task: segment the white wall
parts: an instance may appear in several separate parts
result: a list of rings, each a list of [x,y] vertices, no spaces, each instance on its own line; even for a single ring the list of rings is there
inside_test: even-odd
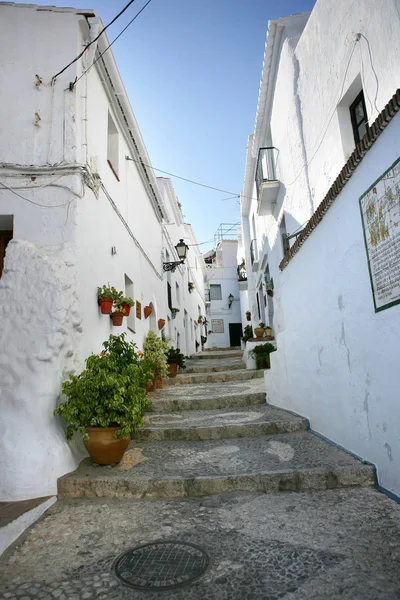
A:
[[[221,255],[220,266],[217,265],[212,268],[207,268],[207,272],[209,285],[221,285],[222,300],[212,300],[207,318],[209,322],[209,329],[212,325],[212,319],[222,319],[224,322],[224,333],[219,333],[209,332],[207,344],[208,348],[216,347],[221,348],[230,347],[229,323],[242,323],[237,270],[237,254],[238,244],[236,240],[223,240],[217,248],[217,257]],[[229,309],[228,297],[231,293],[234,297],[234,301]]]
[[[400,305],[376,313],[374,309],[361,221],[358,199],[366,190],[399,156],[400,117],[398,115],[376,142],[321,222],[281,274],[279,302],[282,316],[277,337],[278,350],[271,357],[271,370],[266,372],[267,402],[295,411],[310,419],[312,428],[361,457],[376,464],[379,484],[400,495],[400,408],[399,401],[400,375],[398,367],[400,328]]]

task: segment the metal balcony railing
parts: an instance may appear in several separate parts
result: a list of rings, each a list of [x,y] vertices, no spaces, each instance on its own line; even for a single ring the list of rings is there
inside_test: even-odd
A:
[[[205,296],[205,302],[209,302],[211,301],[210,298],[210,289],[206,289],[204,290]]]
[[[254,239],[251,241],[250,248],[251,263],[252,265],[255,264],[253,263],[258,261],[258,252],[257,241],[258,240]]]
[[[274,147],[261,147],[259,151],[256,170],[256,180],[257,194],[261,193],[260,192],[261,186],[263,182],[268,181],[277,181],[276,172],[276,163],[278,150]]]

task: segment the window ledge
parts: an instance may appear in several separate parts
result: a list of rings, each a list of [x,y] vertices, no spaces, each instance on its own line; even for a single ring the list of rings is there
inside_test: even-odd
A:
[[[119,183],[120,181],[119,177],[112,164],[110,160],[107,159],[108,164],[113,173],[116,178]]]

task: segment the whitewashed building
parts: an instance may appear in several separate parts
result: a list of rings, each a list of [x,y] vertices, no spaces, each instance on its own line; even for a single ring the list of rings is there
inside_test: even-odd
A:
[[[182,237],[188,244],[196,243],[192,228],[180,221],[174,230],[169,224],[176,216],[172,191],[167,198],[159,187],[114,58],[105,33],[75,62],[63,70],[99,33],[104,25],[92,11],[0,3],[0,80],[5,83],[0,90],[0,159],[0,397],[2,418],[0,424],[0,500],[20,500],[55,494],[57,477],[75,468],[83,453],[82,445],[67,443],[61,422],[52,415],[60,396],[60,384],[70,369],[79,369],[90,352],[98,352],[107,336],[124,331],[140,347],[149,328],[160,333],[160,318],[168,322],[167,274],[162,263],[178,260],[174,247]],[[196,247],[190,247],[187,263],[172,276],[181,287],[181,320],[168,330],[174,341],[183,340],[184,352],[195,352],[196,329],[192,325],[199,306],[204,310],[204,267]],[[97,303],[97,287],[108,283],[135,299],[135,306],[121,327],[113,327],[109,316],[100,313]],[[187,281],[192,278],[196,292],[188,296]],[[146,319],[144,307],[153,309]]]
[[[243,244],[245,248],[248,280],[248,305],[253,321],[269,319],[276,337],[277,351],[271,355],[271,369],[265,372],[267,401],[310,418],[311,428],[376,466],[379,485],[400,496],[400,384],[398,343],[400,336],[400,221],[399,142],[400,70],[399,56],[400,36],[399,4],[396,0],[340,2],[319,0],[312,12],[269,22],[254,134],[249,139],[241,206]]]
[[[205,316],[207,329],[205,333],[208,348],[224,348],[236,346],[240,346],[242,333],[240,298],[238,279],[238,251],[237,230],[238,224],[228,224],[222,223],[215,234],[215,248],[204,255],[207,271],[207,279],[206,300],[207,312]]]

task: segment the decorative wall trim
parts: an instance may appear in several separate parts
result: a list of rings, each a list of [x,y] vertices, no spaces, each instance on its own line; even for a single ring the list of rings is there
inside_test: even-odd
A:
[[[319,223],[351,177],[364,157],[388,124],[400,109],[400,89],[397,89],[393,96],[374,122],[369,128],[367,132],[358,144],[341,171],[303,230],[301,231],[292,247],[286,252],[279,266],[280,270],[283,270],[298,251],[302,245]]]

